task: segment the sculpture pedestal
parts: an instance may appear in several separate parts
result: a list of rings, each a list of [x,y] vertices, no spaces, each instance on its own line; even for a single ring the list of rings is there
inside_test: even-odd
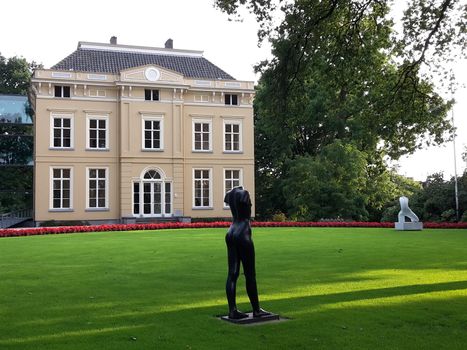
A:
[[[277,314],[271,314],[266,316],[260,317],[253,317],[253,313],[251,312],[252,313],[248,313],[247,312],[248,316],[247,318],[239,319],[230,319],[227,315],[225,316],[221,316],[220,318],[225,321],[237,324],[247,324],[260,323],[272,321],[276,321],[280,320],[280,316]]]
[[[422,230],[423,228],[423,223],[421,222],[395,222],[395,229],[398,230],[410,230],[408,231],[417,230]]]

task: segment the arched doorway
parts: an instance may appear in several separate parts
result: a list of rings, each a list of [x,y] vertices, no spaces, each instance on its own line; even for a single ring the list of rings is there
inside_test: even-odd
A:
[[[157,169],[152,168],[143,171],[139,180],[133,182],[133,215],[140,217],[155,217],[172,216],[172,183],[166,179],[162,171]]]

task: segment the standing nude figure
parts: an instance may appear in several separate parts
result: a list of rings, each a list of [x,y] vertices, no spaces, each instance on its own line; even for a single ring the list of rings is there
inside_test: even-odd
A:
[[[224,202],[230,206],[233,218],[233,222],[228,231],[225,238],[227,246],[228,256],[228,276],[226,286],[226,291],[229,308],[229,319],[238,319],[247,318],[248,314],[242,312],[237,309],[236,302],[236,285],[240,269],[241,262],[246,281],[246,289],[253,311],[253,317],[261,317],[270,315],[270,313],[260,308],[259,303],[257,288],[255,268],[255,254],[253,242],[251,238],[251,228],[250,224],[251,208],[251,202],[249,193],[241,187],[235,187],[225,195]]]

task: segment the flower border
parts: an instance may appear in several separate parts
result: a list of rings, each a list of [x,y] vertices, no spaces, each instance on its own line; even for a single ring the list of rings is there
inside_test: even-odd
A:
[[[55,234],[80,233],[93,232],[120,231],[153,230],[195,228],[228,228],[232,223],[225,221],[219,221],[217,222],[208,222],[186,223],[177,222],[161,223],[131,224],[112,224],[81,226],[39,227],[41,228],[0,229],[0,237],[12,237]],[[394,223],[390,222],[299,222],[268,222],[252,221],[252,227],[346,227],[375,228],[394,228]],[[439,223],[425,222],[423,228],[440,229],[467,229],[467,223]]]

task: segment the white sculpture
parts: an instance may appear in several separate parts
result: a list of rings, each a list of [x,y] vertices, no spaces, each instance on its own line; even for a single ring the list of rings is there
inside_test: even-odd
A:
[[[423,230],[423,223],[419,221],[418,216],[409,208],[408,203],[408,198],[404,196],[399,198],[401,209],[398,215],[398,222],[395,223],[395,230]],[[406,217],[410,218],[410,222],[405,222]]]

